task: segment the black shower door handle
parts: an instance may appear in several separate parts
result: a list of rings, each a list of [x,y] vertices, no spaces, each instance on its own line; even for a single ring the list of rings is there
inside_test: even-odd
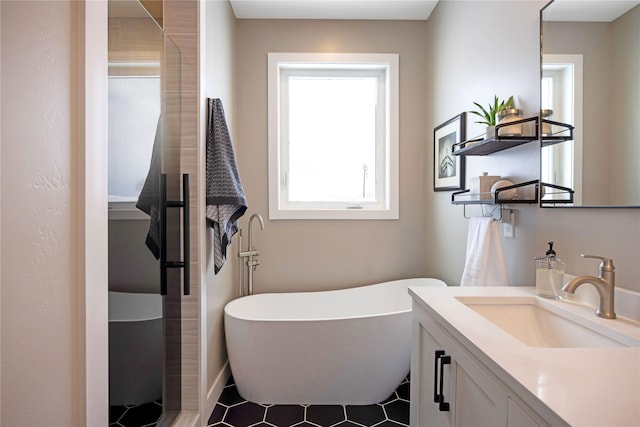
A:
[[[166,174],[160,174],[160,204],[159,208],[160,226],[160,259],[161,295],[167,295],[167,272],[168,268],[183,268],[183,291],[184,295],[190,295],[190,236],[189,238],[190,226],[189,193],[189,174],[182,174],[182,186],[183,200],[173,201],[167,201],[166,194]],[[182,234],[183,238],[183,261],[167,261],[167,208],[183,208]]]

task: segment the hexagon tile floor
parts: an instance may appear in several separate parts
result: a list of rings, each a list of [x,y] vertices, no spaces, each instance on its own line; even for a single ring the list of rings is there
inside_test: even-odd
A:
[[[118,406],[110,406],[109,423],[109,427],[155,427],[162,414],[162,401],[155,401],[135,406],[134,405]]]
[[[249,402],[240,396],[232,378],[225,387],[208,421],[208,427],[364,427],[398,427],[409,425],[409,395],[410,381],[408,376],[390,397],[381,403],[365,406],[337,405],[263,405]]]

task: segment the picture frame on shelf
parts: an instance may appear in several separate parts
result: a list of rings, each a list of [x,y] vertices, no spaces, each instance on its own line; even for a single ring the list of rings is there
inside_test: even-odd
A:
[[[453,145],[465,140],[466,126],[466,113],[463,112],[434,128],[434,159],[433,163],[434,176],[433,187],[434,191],[450,191],[463,189],[465,176],[465,161],[464,156],[453,156]]]

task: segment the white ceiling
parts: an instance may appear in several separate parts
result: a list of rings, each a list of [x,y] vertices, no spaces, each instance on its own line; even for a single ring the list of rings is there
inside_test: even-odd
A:
[[[616,19],[623,14],[640,3],[640,0],[560,0],[555,0],[553,4],[546,8],[544,12],[544,21],[575,21],[598,22],[610,22]]]
[[[427,20],[439,0],[230,0],[235,16],[240,19],[368,19],[394,20]],[[553,4],[545,10],[545,20],[566,21],[612,21],[630,9],[640,4],[640,0],[555,0]],[[440,0],[444,1],[461,1],[459,0]]]
[[[362,19],[385,20],[426,20],[430,15],[439,0],[230,0],[235,16],[240,19]]]

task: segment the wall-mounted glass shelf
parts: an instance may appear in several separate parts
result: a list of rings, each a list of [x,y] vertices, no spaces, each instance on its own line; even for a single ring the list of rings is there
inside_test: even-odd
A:
[[[471,193],[469,189],[462,190],[452,193],[451,199],[451,203],[455,205],[480,204],[486,205],[491,204],[495,205],[500,204],[533,204],[538,203],[539,199],[538,197],[539,191],[538,192],[539,179],[525,182],[499,188],[489,197],[485,197],[490,193],[485,194],[475,193]],[[509,199],[503,198],[500,194],[508,190],[516,189],[534,185],[534,198],[518,198],[519,195],[516,191],[516,197]]]
[[[480,156],[487,155],[538,140],[539,117],[536,116],[503,124],[496,125],[493,134],[483,134],[476,137],[453,145],[452,150],[453,155],[460,156]],[[548,127],[550,133],[546,134],[542,133],[542,146],[547,146],[570,140],[573,140],[573,126],[564,123],[543,119],[543,129]],[[509,128],[514,125],[522,125],[523,130],[529,130],[519,135],[504,135],[502,131],[506,128]]]
[[[553,145],[562,142],[574,140],[573,132],[574,130],[574,126],[564,123],[543,119],[542,124],[543,131],[542,134],[542,147]],[[549,131],[548,133],[544,133],[545,129]]]
[[[565,205],[574,203],[574,195],[575,191],[573,189],[566,187],[548,183],[540,183],[542,191],[541,206],[552,206],[559,204]]]
[[[538,116],[528,118],[501,124],[495,126],[494,131],[490,134],[486,133],[479,136],[453,145],[452,150],[453,155],[462,156],[474,155],[478,156],[490,154],[511,148],[533,141],[538,140]],[[518,125],[522,126],[523,133],[516,135],[506,135],[504,131]]]

